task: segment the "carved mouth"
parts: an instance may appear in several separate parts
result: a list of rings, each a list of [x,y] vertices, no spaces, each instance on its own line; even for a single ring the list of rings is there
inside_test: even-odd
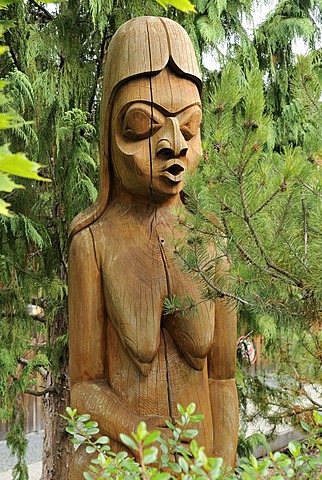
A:
[[[176,176],[180,174],[180,173],[184,171],[184,169],[181,165],[177,164],[173,164],[175,165],[171,165],[166,171],[170,173],[171,175]]]
[[[177,162],[168,166],[168,167],[163,170],[164,175],[173,182],[178,183],[182,181],[183,179],[184,172],[185,168],[182,164]]]

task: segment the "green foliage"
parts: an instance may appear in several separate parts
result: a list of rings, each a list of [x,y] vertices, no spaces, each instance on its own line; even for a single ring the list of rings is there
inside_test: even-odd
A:
[[[99,436],[99,430],[97,422],[91,421],[88,414],[78,415],[76,409],[66,408],[67,416],[63,416],[69,425],[65,429],[73,436],[72,440],[74,444],[86,446],[87,453],[93,455],[88,471],[84,472],[85,480],[109,478],[139,478],[155,480],[167,480],[179,477],[186,480],[200,479],[223,480],[232,480],[236,479],[253,480],[269,477],[276,480],[285,478],[294,479],[320,479],[322,464],[322,451],[320,437],[322,430],[322,417],[318,412],[314,412],[313,425],[303,424],[309,436],[305,443],[301,444],[294,440],[289,443],[287,453],[276,452],[258,461],[252,454],[247,458],[241,458],[235,473],[224,466],[221,458],[208,457],[204,451],[204,447],[200,447],[195,438],[199,431],[189,428],[189,424],[200,420],[200,415],[194,415],[195,405],[191,403],[185,410],[181,405],[177,406],[181,417],[173,423],[168,422],[168,427],[173,437],[167,440],[163,439],[159,431],[148,432],[145,423],[141,422],[138,426],[136,432],[132,432],[131,437],[121,433],[120,437],[123,444],[135,453],[135,459],[130,457],[126,451],[115,454],[111,449],[108,436]],[[315,448],[314,455],[310,452]]]
[[[246,422],[252,422],[259,413],[266,419],[273,432],[279,422],[289,421],[295,424],[315,406],[308,392],[312,389],[318,391],[321,384],[321,338],[320,331],[321,309],[321,269],[316,255],[321,248],[321,228],[318,220],[321,216],[321,96],[322,90],[319,53],[314,51],[305,57],[294,58],[288,67],[287,96],[272,95],[274,80],[266,65],[264,70],[260,60],[251,67],[238,47],[236,56],[227,60],[220,74],[209,75],[204,96],[205,103],[203,128],[204,157],[197,175],[189,179],[186,187],[188,212],[177,211],[178,223],[187,235],[176,247],[176,254],[181,259],[183,267],[202,281],[206,298],[214,300],[223,295],[237,303],[241,330],[252,331],[264,338],[266,350],[265,365],[274,372],[271,377],[263,371],[257,371],[255,377],[245,367],[238,372],[237,379],[242,414]],[[180,299],[167,299],[166,310],[179,314],[187,305]],[[224,258],[230,261],[229,271],[221,270]],[[272,99],[280,99],[278,110],[272,108]],[[253,415],[249,415],[247,408],[250,401],[253,408]],[[255,50],[249,49],[249,54],[252,58]],[[275,387],[269,387],[272,378],[275,383]]]
[[[313,254],[321,243],[321,231],[316,221],[321,212],[321,171],[316,162],[311,160],[319,155],[319,151],[311,152],[309,158],[306,144],[295,146],[289,144],[278,152],[272,118],[265,113],[264,85],[261,72],[255,68],[245,73],[233,62],[229,62],[221,74],[221,79],[211,91],[205,110],[205,139],[206,159],[197,176],[190,180],[187,187],[189,195],[188,206],[191,213],[185,218],[179,215],[178,220],[187,233],[185,244],[178,245],[177,252],[183,259],[186,267],[201,277],[209,298],[215,298],[224,287],[232,298],[237,299],[255,313],[259,321],[257,331],[273,338],[276,330],[273,319],[288,322],[290,317],[301,320],[306,319],[307,325],[318,320],[317,312],[321,310],[321,298],[320,294],[321,272]],[[230,257],[232,261],[229,276],[225,275],[224,286],[215,271],[222,255]],[[209,244],[217,255],[208,261]],[[312,83],[315,98],[320,95],[321,85],[316,93],[316,81]],[[308,120],[315,129],[318,121],[315,116]],[[314,146],[320,148],[317,140]]]
[[[17,188],[24,188],[24,186],[16,183],[10,176],[11,175],[33,179],[49,181],[40,177],[37,173],[41,165],[35,162],[31,162],[23,153],[11,153],[8,143],[0,146],[0,192],[10,193]],[[0,110],[0,130],[4,130],[9,128],[21,130],[21,123],[24,125],[22,118],[12,114],[8,105],[9,101],[3,92],[6,84],[2,79],[0,82],[0,107],[8,109],[4,112]],[[0,215],[10,216],[9,207],[11,205],[1,198],[0,199]],[[0,55],[3,55],[9,49],[5,46],[0,47]],[[4,7],[13,2],[1,2],[0,7]],[[28,96],[28,90],[24,89],[24,95]],[[0,39],[2,36],[2,31],[0,27]]]
[[[189,0],[156,0],[160,5],[166,9],[168,5],[170,5],[181,11],[186,12],[196,12],[195,8],[191,3]]]

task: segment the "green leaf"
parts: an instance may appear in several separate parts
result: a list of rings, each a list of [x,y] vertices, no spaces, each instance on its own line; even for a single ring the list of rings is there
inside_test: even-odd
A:
[[[148,449],[145,449],[143,452],[143,459],[144,463],[148,465],[149,464],[156,462],[156,461],[158,457],[158,450],[156,447],[152,447]]]
[[[106,462],[106,458],[104,454],[101,452],[100,452],[97,458],[101,467],[104,467]]]
[[[6,192],[10,192],[18,188],[24,188],[24,186],[22,185],[16,184],[13,180],[12,181],[8,175],[0,172],[0,191]]]
[[[150,433],[149,433],[145,438],[143,442],[143,446],[147,446],[158,440],[159,436],[160,438],[160,433],[159,431],[155,431]]]
[[[83,437],[81,438],[77,437],[73,437],[71,440],[72,443],[76,445],[82,444],[83,442]]]
[[[178,403],[177,406],[178,412],[182,415],[186,414],[185,413],[185,411],[182,405]]]
[[[157,473],[151,476],[151,480],[169,480],[171,476],[170,473],[166,472],[160,472],[162,473]]]
[[[192,12],[196,13],[195,7],[191,4],[189,0],[156,0],[163,8],[167,9],[167,6],[170,5],[181,11],[186,12]]]
[[[12,215],[9,210],[10,204],[1,199],[0,200],[0,214],[9,217],[13,216]]]
[[[206,454],[205,453],[201,447],[198,452],[198,459],[204,464],[202,465],[206,465],[208,463],[208,459]]]
[[[128,447],[133,450],[137,451],[138,449],[138,447],[134,440],[130,437],[124,434],[120,434],[120,438],[122,442],[123,443]]]
[[[198,434],[198,430],[194,429],[186,429],[188,430],[184,431],[183,436],[186,438],[191,439],[197,436]]]
[[[294,458],[298,457],[301,451],[301,445],[299,442],[295,441],[291,441],[288,445],[288,448]]]
[[[322,413],[321,415],[318,411],[314,410],[313,413],[313,415],[316,425],[322,425]]]
[[[0,0],[0,10],[7,7],[7,6],[13,4],[13,3],[17,3],[20,1],[18,0]]]
[[[144,439],[147,434],[147,426],[145,422],[143,421],[141,421],[138,426],[137,429],[137,434],[140,441]]]
[[[169,428],[173,431],[177,429],[176,428],[170,421],[166,420],[166,422],[165,422],[168,428]]]
[[[0,130],[1,130],[13,127],[15,118],[11,115],[4,113],[0,113]],[[2,104],[6,103],[5,102],[5,100],[3,97],[2,99]]]
[[[189,469],[188,463],[187,462],[183,457],[179,457],[178,459],[178,463],[182,469],[184,473],[188,473]]]
[[[310,425],[309,425],[305,422],[301,421],[300,423],[302,428],[307,432],[310,432],[311,430]]]
[[[44,181],[49,182],[50,180],[39,176],[37,172],[41,166],[41,165],[35,162],[28,160],[26,156],[22,153],[18,153],[14,154],[9,151],[8,145],[2,145],[0,148],[0,171],[6,173],[22,177]]]
[[[109,437],[105,436],[103,436],[99,437],[96,441],[95,444],[108,444],[109,442]]]
[[[94,435],[98,434],[99,432],[99,428],[95,427],[91,428],[88,428],[86,431],[87,434],[91,436]]]
[[[74,435],[76,432],[76,431],[75,427],[67,426],[66,429],[66,431],[70,434]]]
[[[174,472],[175,473],[181,473],[182,471],[181,467],[176,463],[174,462],[169,462],[168,467],[169,465],[170,470]]]
[[[67,414],[72,418],[74,418],[77,412],[77,409],[72,409],[71,407],[67,407],[66,410]]]
[[[203,476],[201,477],[205,477],[205,473],[202,468],[199,467],[195,465],[191,465],[190,470],[191,468],[191,471],[198,475]]]
[[[85,479],[86,480],[93,480],[93,478],[90,473],[86,472],[84,472],[83,475]]]
[[[215,458],[214,461],[211,466],[211,478],[214,480],[218,478],[219,477],[221,472],[221,468],[223,464],[223,459],[219,457],[217,458]]]
[[[80,415],[77,419],[77,421],[82,422],[86,422],[90,419],[90,415],[88,414],[84,414]]]
[[[192,402],[192,403],[189,404],[186,410],[189,415],[189,416],[193,414],[194,413],[196,408],[196,404]]]
[[[190,418],[190,422],[195,423],[200,421],[203,420],[204,416],[203,414],[195,414],[197,415],[192,415]]]
[[[128,453],[123,451],[122,452],[118,452],[116,456],[115,457],[115,462],[119,462],[123,460],[128,457]]]
[[[198,452],[199,450],[198,445],[196,441],[197,440],[192,440],[190,444],[190,447],[192,455],[196,458],[198,457]]]
[[[86,448],[86,452],[89,454],[91,454],[95,452],[96,450],[93,446],[89,445],[87,445]]]
[[[89,429],[98,427],[98,423],[95,421],[90,421],[85,424],[85,428],[88,428]],[[82,420],[80,416],[79,420],[83,422],[87,421],[83,419]],[[86,417],[84,416],[86,415],[82,416],[82,417]]]

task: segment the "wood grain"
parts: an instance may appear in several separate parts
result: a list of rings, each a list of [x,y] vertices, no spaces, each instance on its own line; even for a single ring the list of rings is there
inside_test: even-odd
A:
[[[124,449],[119,442],[119,433],[130,434],[141,420],[146,421],[149,431],[157,428],[168,436],[165,421],[176,416],[176,405],[195,402],[204,419],[199,425],[199,444],[205,445],[207,454],[223,455],[228,464],[235,465],[238,422],[238,412],[235,382],[236,320],[234,308],[221,298],[216,304],[203,300],[201,284],[182,270],[174,251],[174,245],[182,236],[173,213],[173,207],[183,207],[181,197],[186,172],[197,167],[201,153],[200,126],[201,117],[200,78],[191,42],[182,27],[167,19],[141,16],[122,26],[112,41],[108,56],[102,105],[101,190],[98,200],[89,210],[82,213],[73,223],[69,255],[70,368],[72,406],[82,413],[88,412],[100,425],[101,433],[109,436],[115,449]],[[164,302],[168,296],[191,297],[198,305],[197,314],[165,315]],[[75,456],[71,479],[80,480],[87,457],[81,449]],[[137,53],[133,57],[133,44]]]

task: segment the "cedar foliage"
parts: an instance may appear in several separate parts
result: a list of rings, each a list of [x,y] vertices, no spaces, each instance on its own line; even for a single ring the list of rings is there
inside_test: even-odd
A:
[[[263,333],[277,349],[281,326],[287,331],[290,324],[306,331],[307,347],[320,345],[312,327],[319,319],[321,308],[321,275],[319,269],[321,201],[321,139],[321,52],[315,49],[321,18],[320,1],[280,1],[264,23],[256,29],[253,39],[248,38],[242,19],[251,16],[253,1],[196,0],[196,14],[187,15],[170,8],[165,12],[157,3],[138,0],[70,0],[50,7],[33,1],[15,3],[0,13],[2,22],[14,21],[15,27],[7,31],[4,40],[10,51],[0,58],[1,77],[7,79],[8,108],[16,117],[29,121],[7,132],[4,141],[10,141],[13,152],[24,151],[34,160],[44,165],[43,174],[52,180],[51,184],[29,182],[26,189],[9,195],[15,217],[0,219],[1,252],[0,341],[0,417],[11,421],[8,443],[18,454],[18,463],[14,475],[21,480],[27,478],[24,459],[22,392],[35,390],[33,371],[42,373],[41,387],[49,417],[63,412],[68,403],[66,392],[68,372],[66,295],[67,230],[72,218],[92,202],[96,194],[99,127],[99,105],[104,54],[112,35],[120,25],[136,15],[167,15],[181,23],[192,37],[199,60],[206,51],[218,49],[218,42],[226,40],[228,53],[226,59],[218,54],[223,67],[221,72],[207,72],[203,67],[205,78],[204,98],[205,104],[204,139],[205,159],[197,176],[189,182],[189,208],[195,215],[181,221],[189,231],[189,249],[177,246],[187,268],[203,277],[206,295],[213,298],[224,291],[239,302],[241,319],[255,332]],[[205,244],[214,241],[219,256],[228,253],[233,260],[230,278],[215,278],[214,273],[218,258],[211,264],[203,265]],[[241,400],[253,393],[258,400],[266,385],[254,380],[249,385],[239,376]],[[312,50],[308,56],[296,58],[291,47],[296,36],[306,39]],[[54,460],[57,469],[48,474],[45,459],[43,478],[68,478],[57,467],[67,460],[58,455]],[[27,315],[26,306],[32,301],[44,308],[44,317],[34,318]],[[53,423],[57,442],[63,449],[65,439],[59,424]],[[32,344],[32,336],[46,338],[46,344]],[[25,354],[34,351],[33,361],[24,362]],[[168,299],[170,307],[180,300]],[[63,398],[60,406],[53,400]]]

